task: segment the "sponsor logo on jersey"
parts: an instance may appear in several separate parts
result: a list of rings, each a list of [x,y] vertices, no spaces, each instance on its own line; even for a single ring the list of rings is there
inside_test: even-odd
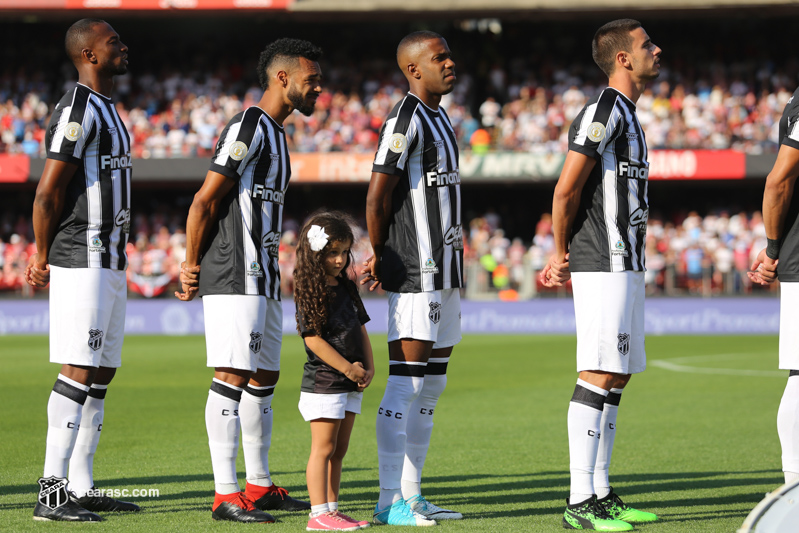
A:
[[[634,227],[638,227],[639,232],[646,232],[647,227],[648,215],[649,210],[647,209],[645,210],[639,207],[630,216],[630,225]]]
[[[88,346],[94,351],[96,351],[102,347],[103,331],[95,329],[90,329],[89,332]]]
[[[262,184],[255,184],[252,190],[252,199],[259,199],[265,202],[271,202],[279,205],[283,205],[285,192],[267,188]]]
[[[106,249],[103,245],[102,240],[96,236],[91,239],[88,249],[90,253],[105,253]]]
[[[249,266],[247,273],[248,276],[257,277],[262,277],[264,274],[261,268],[261,265],[256,261],[252,261]]]
[[[236,161],[240,161],[245,158],[248,152],[248,147],[243,141],[237,141],[232,143],[229,149],[229,154],[230,158]]]
[[[443,148],[444,146],[444,141],[442,140],[435,140],[434,142],[434,146],[438,149]]]
[[[586,135],[589,139],[594,142],[600,142],[605,136],[606,132],[606,128],[602,123],[598,122],[594,122],[589,125]]]
[[[629,253],[626,249],[625,243],[620,239],[614,244],[614,248],[611,252],[612,256],[617,256],[628,257]]]
[[[430,320],[435,324],[438,324],[440,320],[441,310],[441,304],[438,302],[430,302],[429,305],[430,309],[429,316]]]
[[[281,234],[280,232],[270,232],[262,237],[262,244],[263,248],[267,250],[268,254],[271,256],[277,257],[279,252],[279,246],[280,242]]]
[[[423,274],[438,274],[439,270],[435,262],[432,258],[428,258],[425,262],[421,270]]]
[[[39,503],[51,509],[55,509],[65,504],[68,500],[68,495],[66,490],[67,482],[66,478],[60,478],[53,476],[45,478],[44,477],[37,479],[40,486],[38,497]]]
[[[456,225],[449,228],[445,234],[444,239],[445,245],[452,245],[454,249],[459,250],[463,250],[463,240],[462,225]]]
[[[454,171],[450,172],[439,173],[435,171],[426,172],[427,187],[440,187],[452,185],[459,185],[461,181],[458,169]]]
[[[112,126],[108,128],[108,133],[113,136],[115,136],[117,133],[117,128]]]
[[[252,331],[250,334],[251,340],[249,344],[249,347],[252,352],[256,354],[260,352],[262,343],[263,335],[259,332]]]
[[[618,341],[617,347],[620,354],[625,355],[629,354],[630,342],[630,335],[626,333],[621,333],[617,335]]]
[[[78,140],[82,135],[83,129],[80,123],[74,122],[69,122],[64,131],[64,135],[66,139],[73,142]]]
[[[101,156],[101,169],[105,169],[109,168],[112,170],[132,167],[132,158],[129,152],[120,156],[115,156],[105,155]]]
[[[618,164],[618,173],[620,177],[625,177],[634,179],[647,180],[649,170],[647,165],[638,165],[623,161]]]
[[[405,135],[401,133],[394,133],[389,139],[388,146],[391,151],[395,153],[400,153],[404,152],[407,147],[407,139]]]
[[[117,214],[114,221],[116,226],[121,226],[122,232],[127,234],[130,233],[130,209],[121,209]]]
[[[629,142],[636,141],[638,138],[638,133],[633,131],[634,132],[628,132],[627,131],[626,136]]]

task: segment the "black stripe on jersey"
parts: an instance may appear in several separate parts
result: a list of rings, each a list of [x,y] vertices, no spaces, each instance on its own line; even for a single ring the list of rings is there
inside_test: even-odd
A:
[[[82,125],[87,108],[92,95],[90,91],[80,85],[77,85],[73,97],[73,102],[69,114],[68,123],[75,122]],[[64,136],[63,136],[59,152],[63,154],[68,154],[73,157],[76,145],[80,138],[72,142]],[[84,151],[88,143],[88,139],[84,144]]]
[[[250,191],[252,212],[251,210],[251,239],[262,264],[262,268],[266,268],[271,267],[271,261],[264,261],[264,250],[262,241],[263,223],[263,198],[255,198],[253,193],[257,184],[264,188],[271,164],[271,159],[268,155],[268,140],[259,149],[259,153],[253,154],[252,159],[257,159],[258,161],[253,171],[252,182],[253,187]],[[266,282],[264,276],[257,277],[258,290],[258,294],[264,294]]]
[[[439,197],[439,191],[437,186],[429,186],[423,170],[421,177],[424,183],[425,198],[429,239],[430,243],[443,242],[444,237],[443,219]],[[437,171],[440,167],[439,162],[439,153],[435,143],[435,138],[443,138],[443,135],[434,120],[438,115],[422,107],[420,114],[423,118],[422,122],[425,138],[429,138],[432,142],[426,143],[427,150],[423,153],[423,168]],[[443,286],[444,274],[444,246],[433,251],[433,259],[439,267],[433,277],[435,287]],[[452,170],[449,159],[447,154],[447,168]],[[428,258],[420,257],[420,261],[425,262]]]
[[[630,110],[633,114],[634,120],[638,134],[637,139],[641,156],[641,163],[648,162],[648,151],[643,128],[641,128],[634,110]],[[638,185],[637,198],[639,206],[646,206],[648,210],[647,202],[648,194],[648,174],[647,179],[638,181]],[[645,233],[639,231],[639,227],[636,225],[636,234],[639,239],[643,239],[644,243],[637,246],[642,251],[639,255],[636,270],[643,271],[645,268]]]
[[[111,262],[110,245],[111,232],[114,228],[114,219],[115,213],[113,213],[114,195],[112,180],[112,170],[110,165],[103,170],[101,160],[102,154],[113,154],[113,143],[112,136],[108,135],[102,135],[99,139],[97,160],[98,177],[101,201],[101,210],[110,208],[112,213],[102,213],[102,220],[99,237],[102,242],[102,246],[107,249],[107,253],[101,254],[101,262],[102,268],[112,268]],[[98,116],[101,126],[101,130],[106,131],[111,127],[106,121],[105,114],[98,110]],[[106,104],[104,102],[99,105]]]
[[[622,175],[619,171],[619,161],[630,161],[630,149],[629,142],[626,135],[619,134],[616,138],[614,145],[615,165],[614,173],[616,177],[615,183],[616,203],[616,212],[614,218],[616,220],[628,221],[630,216],[629,209],[629,204],[626,192],[628,188],[627,180],[631,178]],[[623,242],[626,255],[622,256],[622,260],[624,265],[624,270],[632,270],[632,249],[626,225],[623,225],[619,228],[621,241]],[[621,121],[616,129],[619,131],[626,130],[626,121]],[[617,243],[610,243],[612,251]],[[611,254],[611,266],[613,262],[613,258]]]
[[[392,376],[421,377],[423,378],[426,372],[426,365],[414,365],[399,363],[401,364],[390,364],[389,369],[389,375]]]
[[[450,149],[454,152],[455,160],[449,168],[452,170],[459,169],[459,151],[457,142],[451,122],[442,106],[439,110],[446,126],[444,130],[448,140],[447,153],[450,154]],[[453,250],[453,258],[450,268],[450,280],[458,280],[457,283],[452,283],[453,286],[461,286],[462,272],[461,258],[462,250]],[[452,215],[452,226],[461,225],[461,231],[463,231],[460,213],[460,202],[459,193],[455,194],[453,190],[450,195],[450,208]]]
[[[122,270],[126,268],[126,250],[127,239],[121,228],[119,243],[117,247],[118,255],[118,264],[117,269]],[[129,139],[128,134],[123,122],[119,119],[118,114],[112,112],[110,114],[117,130],[124,133],[120,140]],[[128,209],[129,202],[128,195],[128,187],[120,184],[120,209],[124,210]],[[124,155],[131,152],[131,148],[128,144],[127,150],[124,144],[120,148],[120,155]],[[125,180],[127,174],[132,171],[129,169],[120,169],[122,179],[129,183],[129,180]],[[114,222],[116,223],[116,213],[113,213]]]

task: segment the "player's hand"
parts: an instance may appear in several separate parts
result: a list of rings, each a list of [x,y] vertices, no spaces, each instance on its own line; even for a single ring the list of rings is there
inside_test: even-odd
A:
[[[749,279],[753,282],[764,286],[773,283],[777,278],[777,267],[779,260],[773,260],[766,255],[766,250],[762,249],[758,254],[751,267],[751,271],[747,272]]]
[[[569,269],[569,254],[567,253],[562,261],[555,255],[552,256],[547,264],[539,275],[539,280],[545,287],[560,287],[569,280],[571,275]]]
[[[200,265],[189,267],[184,263],[181,264],[179,279],[183,293],[176,291],[174,296],[183,301],[190,301],[195,297],[198,291],[200,270]]]
[[[365,369],[366,376],[358,383],[357,392],[361,392],[368,387],[371,383],[374,376],[374,369]]]
[[[366,376],[366,371],[363,366],[360,362],[356,362],[351,364],[350,366],[344,373],[347,378],[356,383],[361,383]]]
[[[50,278],[50,269],[49,264],[39,259],[38,253],[32,255],[29,260],[25,270],[25,279],[28,284],[34,287],[43,288],[49,284]]]
[[[369,291],[373,291],[378,288],[381,283],[379,278],[380,272],[380,261],[373,255],[363,263],[364,267],[361,272],[365,277],[359,282],[362,285],[372,282],[372,286],[369,286]]]

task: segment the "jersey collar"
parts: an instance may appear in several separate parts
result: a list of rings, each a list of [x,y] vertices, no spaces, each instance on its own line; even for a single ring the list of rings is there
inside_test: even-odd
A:
[[[408,94],[412,96],[431,113],[438,115],[440,112],[440,108],[439,110],[435,110],[426,105],[418,96],[413,93],[413,92],[409,91]]]
[[[94,94],[110,102],[112,100],[111,98],[104,95],[103,95],[84,84],[77,82],[77,85],[79,85],[85,88]]]
[[[631,106],[636,107],[636,103],[634,102],[620,91],[614,87],[608,86],[607,88],[612,90],[618,94],[628,102]]]

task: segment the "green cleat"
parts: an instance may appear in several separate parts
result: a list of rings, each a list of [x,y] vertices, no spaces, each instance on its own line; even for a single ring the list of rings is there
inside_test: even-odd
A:
[[[605,497],[597,501],[598,506],[602,508],[610,517],[627,522],[636,523],[640,523],[653,522],[658,520],[657,515],[647,512],[634,509],[623,503],[619,496],[615,493],[611,487],[611,492]]]
[[[572,505],[569,504],[569,500],[567,498],[567,508],[563,517],[563,528],[568,529],[592,530],[601,531],[629,531],[634,528],[627,522],[610,517],[603,508],[599,506],[595,494],[592,497],[582,502]]]

